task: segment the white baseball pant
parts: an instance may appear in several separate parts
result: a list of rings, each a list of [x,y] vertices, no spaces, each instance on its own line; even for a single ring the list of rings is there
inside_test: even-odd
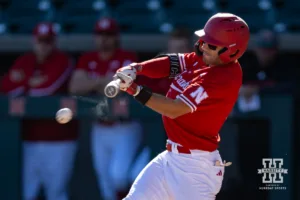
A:
[[[38,194],[39,190],[41,186],[44,188],[46,197],[47,200],[68,200],[67,186],[72,172],[76,150],[76,141],[64,141],[62,142],[23,142],[23,200],[32,200],[36,198]]]
[[[116,124],[112,126],[106,126],[99,124],[95,124],[92,131],[91,136],[91,143],[93,163],[97,176],[98,180],[99,188],[105,200],[116,200],[116,192],[126,189],[130,183],[130,169],[138,150],[141,143],[142,136],[142,132],[141,125],[136,122],[130,122],[128,123]]]
[[[201,200],[214,200],[218,192],[220,191],[224,174],[224,166],[216,166],[214,162],[219,161],[223,165],[220,154],[219,154],[218,150],[211,152],[196,150],[191,150],[192,154],[186,154],[178,153],[176,145],[172,145],[172,152],[164,151],[151,161],[141,172],[133,184],[128,195],[124,200]]]

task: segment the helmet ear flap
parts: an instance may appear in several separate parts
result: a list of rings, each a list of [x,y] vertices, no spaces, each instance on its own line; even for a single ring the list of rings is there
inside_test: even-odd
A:
[[[229,55],[230,57],[230,50],[226,47],[223,48],[218,52],[219,56],[223,63],[224,62],[225,63],[229,61],[230,59]]]
[[[220,59],[225,63],[232,61],[233,58],[238,55],[239,51],[240,50],[235,47],[228,47],[230,48],[225,47],[224,48],[220,50],[218,54],[219,54]]]

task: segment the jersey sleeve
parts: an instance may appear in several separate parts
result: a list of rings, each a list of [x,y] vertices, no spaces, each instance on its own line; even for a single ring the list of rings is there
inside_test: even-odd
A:
[[[194,53],[179,53],[177,54],[179,59],[179,61],[181,72],[182,72],[189,69],[193,67],[194,64],[196,64],[196,62],[202,62],[202,59],[198,59],[200,58],[193,52]]]
[[[194,83],[187,87],[182,93],[177,96],[177,99],[179,99],[189,106],[191,110],[191,112],[195,112],[201,104],[201,102],[209,98],[210,98],[208,94],[206,89],[200,84],[198,83]]]
[[[54,94],[68,79],[70,76],[73,69],[73,63],[71,59],[66,56],[61,56],[57,58],[57,65],[45,70],[45,71],[41,74],[46,76],[47,78],[45,82],[35,87],[31,87],[29,91],[29,94],[33,96],[46,96]]]
[[[187,87],[182,93],[177,96],[177,100],[178,98],[191,108],[191,112],[195,112],[199,109],[204,109],[214,105],[217,102],[225,98],[224,94],[225,95],[227,95],[231,93],[231,87],[227,84],[226,83],[222,84],[217,84],[213,82],[201,79],[201,80],[195,82]]]
[[[180,73],[192,66],[191,64],[195,58],[195,54],[193,53],[183,53],[185,54],[177,53],[174,53],[170,54],[160,54],[153,59],[138,63],[139,67],[140,65],[142,70],[138,71],[138,75],[143,75],[152,78],[163,78],[167,77],[169,78],[173,78]]]

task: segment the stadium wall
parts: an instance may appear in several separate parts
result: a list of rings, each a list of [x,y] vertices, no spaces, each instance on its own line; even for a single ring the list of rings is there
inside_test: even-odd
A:
[[[121,35],[121,42],[123,47],[129,50],[143,52],[151,52],[160,51],[166,47],[167,43],[167,35],[160,35],[162,34],[154,35],[135,35],[129,34],[131,35]],[[61,49],[65,51],[72,52],[88,51],[94,48],[94,43],[92,35],[88,34],[84,35],[78,34],[72,34],[68,35],[66,34],[58,37],[58,44]],[[31,49],[31,36],[27,35],[4,35],[0,37],[0,52],[20,52],[27,51]],[[300,34],[290,34],[283,34],[279,35],[279,46],[281,50],[286,51],[293,51],[295,52],[300,50]],[[249,50],[253,49],[256,39],[256,35],[252,35],[250,41]]]

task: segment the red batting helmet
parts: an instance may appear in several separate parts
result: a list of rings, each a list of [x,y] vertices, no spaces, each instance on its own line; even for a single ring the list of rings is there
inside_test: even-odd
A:
[[[221,60],[225,63],[233,61],[240,58],[243,55],[247,48],[250,35],[249,28],[247,24],[244,20],[237,16],[233,14],[229,13],[217,13],[210,18],[207,22],[202,30],[195,31],[195,34],[200,37],[199,42],[200,44],[204,42],[212,45],[224,47],[223,49],[219,51],[219,55]]]

